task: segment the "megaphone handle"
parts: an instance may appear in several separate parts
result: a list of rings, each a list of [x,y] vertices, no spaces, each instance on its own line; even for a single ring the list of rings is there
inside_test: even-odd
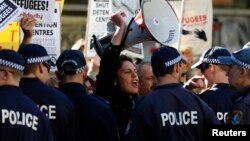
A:
[[[92,35],[92,39],[94,47],[94,48],[99,57],[102,58],[103,55],[102,46],[98,40],[97,39],[95,35],[95,34]]]

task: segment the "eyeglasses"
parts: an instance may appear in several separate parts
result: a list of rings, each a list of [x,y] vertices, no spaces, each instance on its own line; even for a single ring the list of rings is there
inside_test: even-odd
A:
[[[51,66],[48,62],[43,62],[42,64],[47,68],[48,72],[50,72]]]
[[[202,64],[197,68],[200,69],[202,74],[203,74],[205,70],[209,68],[210,64]]]

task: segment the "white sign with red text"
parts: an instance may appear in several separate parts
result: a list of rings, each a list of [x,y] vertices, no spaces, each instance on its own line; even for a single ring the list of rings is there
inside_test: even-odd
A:
[[[185,0],[184,13],[182,19],[182,32],[180,44],[180,48],[183,47],[191,47],[195,56],[200,56],[204,51],[212,46],[212,32],[213,14],[212,1],[210,0],[198,0],[200,1],[194,0]],[[180,21],[181,9],[181,4],[182,0],[169,0],[169,1],[176,13]]]
[[[14,2],[23,9],[23,12],[19,15],[17,20],[20,20],[22,16],[29,17],[34,17],[38,20],[37,21],[49,22],[53,19],[52,18],[51,14],[54,13],[55,4],[55,0],[11,0]]]

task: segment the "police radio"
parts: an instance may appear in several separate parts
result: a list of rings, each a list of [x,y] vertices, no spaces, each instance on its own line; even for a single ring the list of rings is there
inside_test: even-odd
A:
[[[177,42],[178,41],[179,33],[179,24],[178,19],[176,14],[171,6],[168,1],[164,0],[143,0],[142,3],[140,12],[128,23],[125,36],[123,40],[123,49],[125,49],[132,46],[133,45],[148,41],[155,41],[163,45],[171,46]],[[113,34],[109,34],[105,36],[98,39],[97,39],[95,35],[92,36],[91,43],[91,49],[93,46],[99,56],[101,57],[106,47],[108,47],[112,38]]]

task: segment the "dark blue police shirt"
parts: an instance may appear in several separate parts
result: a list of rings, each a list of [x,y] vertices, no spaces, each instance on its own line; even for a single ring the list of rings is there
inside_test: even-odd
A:
[[[106,101],[99,97],[87,94],[87,92],[82,84],[78,83],[65,83],[59,85],[59,90],[66,94],[69,98],[74,103],[76,111],[76,140],[79,141],[119,141],[119,138],[118,131],[114,116],[112,112],[111,108]]]
[[[58,141],[69,141],[74,140],[74,107],[71,101],[61,92],[54,88],[47,85],[43,83],[37,78],[22,78],[20,82],[20,86],[24,93],[34,101],[38,106],[41,111],[45,113],[45,114],[50,120],[54,135],[55,140]]]
[[[129,123],[126,135],[126,141],[161,141],[165,140],[174,141],[181,141],[185,140],[196,141],[203,141],[205,136],[205,131],[208,126],[214,124],[219,124],[219,122],[211,108],[203,101],[191,92],[185,89],[179,84],[165,84],[167,85],[157,86],[150,95],[146,96],[137,106],[132,113],[131,119]]]
[[[228,114],[232,109],[233,102],[232,101],[232,97],[236,92],[236,90],[229,86],[231,85],[224,83],[219,83],[214,85],[211,88],[205,91],[199,95],[201,98],[203,100],[213,109],[217,116],[217,117],[221,122],[222,123],[226,123],[227,118]]]
[[[235,98],[233,104],[233,108],[230,114],[229,123],[229,124],[236,125],[250,125],[250,87],[246,87],[237,92],[234,98]]]
[[[15,86],[6,85],[4,86],[0,86],[0,105],[1,113],[0,136],[0,140],[3,141],[49,141],[53,140],[52,134],[51,133],[49,121],[47,117],[37,108],[36,104],[23,94],[20,88]]]

